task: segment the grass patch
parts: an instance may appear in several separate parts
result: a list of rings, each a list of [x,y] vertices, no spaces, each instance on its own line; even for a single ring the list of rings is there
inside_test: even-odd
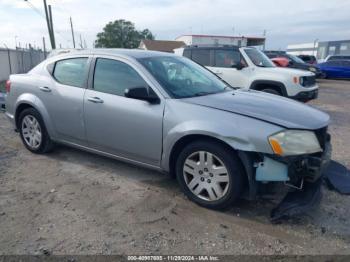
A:
[[[5,82],[7,81],[1,81],[0,84],[0,92],[5,92]]]

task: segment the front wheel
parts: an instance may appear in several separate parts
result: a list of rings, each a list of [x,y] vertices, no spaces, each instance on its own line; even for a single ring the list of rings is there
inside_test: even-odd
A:
[[[177,179],[183,191],[187,196],[191,200],[202,206],[213,209],[223,209],[231,205],[241,194],[243,185],[243,168],[238,158],[233,150],[229,150],[219,143],[204,140],[191,143],[185,147],[179,155],[176,165],[176,171]]]

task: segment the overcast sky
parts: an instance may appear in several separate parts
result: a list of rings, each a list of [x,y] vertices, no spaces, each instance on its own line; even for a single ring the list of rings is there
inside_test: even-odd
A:
[[[251,36],[262,36],[265,28],[267,32],[267,48],[274,49],[285,49],[288,44],[312,42],[316,39],[323,40],[335,40],[350,39],[350,1],[344,0],[281,0],[157,0],[47,0],[48,4],[52,4],[56,43],[66,47],[72,47],[69,20],[69,16],[72,16],[76,33],[76,40],[81,35],[86,40],[87,46],[91,48],[97,34],[110,20],[125,19],[134,22],[137,29],[148,28],[156,35],[156,39],[172,40],[179,35],[186,34],[236,35]],[[49,44],[42,0],[28,0],[37,9],[34,9],[23,0],[0,0],[0,46],[15,47],[15,36],[18,42],[27,43],[42,47],[42,37],[46,36],[47,47]]]

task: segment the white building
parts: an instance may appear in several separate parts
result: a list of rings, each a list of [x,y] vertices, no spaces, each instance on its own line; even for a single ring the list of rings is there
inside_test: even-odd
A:
[[[288,45],[287,50],[288,53],[296,55],[306,54],[307,55],[315,55],[319,62],[324,60],[327,56],[332,55],[350,55],[350,40],[338,40],[334,41],[323,41],[311,43],[298,44],[294,45]]]
[[[259,46],[264,45],[265,41],[265,37],[256,37],[234,36],[227,36],[207,35],[183,35],[178,37],[174,40],[183,42],[187,45],[195,45],[199,46],[216,45],[226,45],[247,46]]]
[[[296,44],[288,45],[287,47],[287,51],[289,54],[296,55],[316,55],[318,47],[318,43],[316,42],[314,43],[308,43]]]

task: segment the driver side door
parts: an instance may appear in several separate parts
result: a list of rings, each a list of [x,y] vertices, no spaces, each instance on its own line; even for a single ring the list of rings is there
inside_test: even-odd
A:
[[[247,65],[244,59],[240,54],[239,50],[223,49],[218,49],[214,51],[213,67],[208,68],[221,78],[232,86],[240,88],[245,88],[247,85],[249,74],[249,68],[245,67],[242,69],[238,69],[234,66],[241,65]]]
[[[90,76],[89,89],[86,90],[84,98],[84,116],[86,131],[86,136],[90,147],[103,152],[112,154],[122,158],[139,162],[153,166],[159,166],[161,157],[162,145],[162,132],[164,101],[161,98],[159,103],[153,104],[146,101],[124,97],[125,90],[134,87],[144,87],[151,88],[149,84],[134,65],[130,64],[127,60],[103,57],[97,57],[94,62],[94,69]]]

